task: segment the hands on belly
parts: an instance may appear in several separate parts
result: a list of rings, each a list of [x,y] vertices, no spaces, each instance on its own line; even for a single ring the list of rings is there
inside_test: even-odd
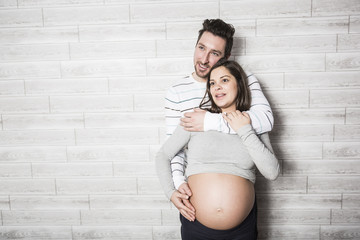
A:
[[[191,197],[192,193],[188,185],[188,183],[184,183],[182,184],[181,184],[178,190],[173,193],[170,200],[178,209],[181,214],[187,219],[190,221],[194,221],[195,219],[195,209],[191,203],[190,204],[189,198]]]

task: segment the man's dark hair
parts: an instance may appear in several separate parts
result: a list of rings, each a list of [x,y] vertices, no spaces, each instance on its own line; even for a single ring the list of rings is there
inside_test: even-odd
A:
[[[197,40],[197,44],[198,42],[205,31],[209,32],[226,40],[225,52],[224,57],[227,58],[231,55],[231,51],[233,44],[233,36],[235,32],[235,28],[230,24],[225,23],[223,20],[219,19],[205,19],[203,23],[203,28],[199,31],[199,35]]]

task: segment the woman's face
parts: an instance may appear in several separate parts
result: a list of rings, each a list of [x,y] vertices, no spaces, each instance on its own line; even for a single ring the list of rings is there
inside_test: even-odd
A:
[[[232,112],[236,111],[237,84],[235,77],[231,75],[227,68],[222,66],[215,69],[211,72],[209,84],[210,84],[210,93],[216,105],[221,108],[222,112]]]

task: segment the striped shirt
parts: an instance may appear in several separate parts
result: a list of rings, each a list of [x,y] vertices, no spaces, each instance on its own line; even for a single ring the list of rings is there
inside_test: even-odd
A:
[[[180,118],[187,112],[193,111],[193,109],[198,107],[206,92],[206,82],[198,82],[190,75],[174,83],[167,91],[165,101],[165,110],[166,132],[167,136],[171,136],[180,122]],[[271,131],[274,121],[271,108],[261,89],[259,82],[254,75],[248,73],[248,82],[251,93],[251,107],[248,113],[250,115],[252,127],[258,135],[259,134]],[[183,148],[171,161],[171,166],[174,184],[177,189],[185,180],[184,170],[186,166],[186,153]],[[205,115],[204,124],[204,131],[214,130],[232,134],[236,134],[222,117],[222,114],[215,114],[207,112]]]

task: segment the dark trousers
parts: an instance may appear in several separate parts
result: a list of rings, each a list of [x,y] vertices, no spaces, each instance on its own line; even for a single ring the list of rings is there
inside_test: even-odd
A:
[[[180,220],[182,225],[181,228],[181,234],[182,240],[257,240],[257,210],[256,199],[254,205],[249,214],[241,224],[234,228],[227,230],[217,230],[209,228],[205,226],[196,220],[193,222],[188,221],[187,219],[180,214]]]

